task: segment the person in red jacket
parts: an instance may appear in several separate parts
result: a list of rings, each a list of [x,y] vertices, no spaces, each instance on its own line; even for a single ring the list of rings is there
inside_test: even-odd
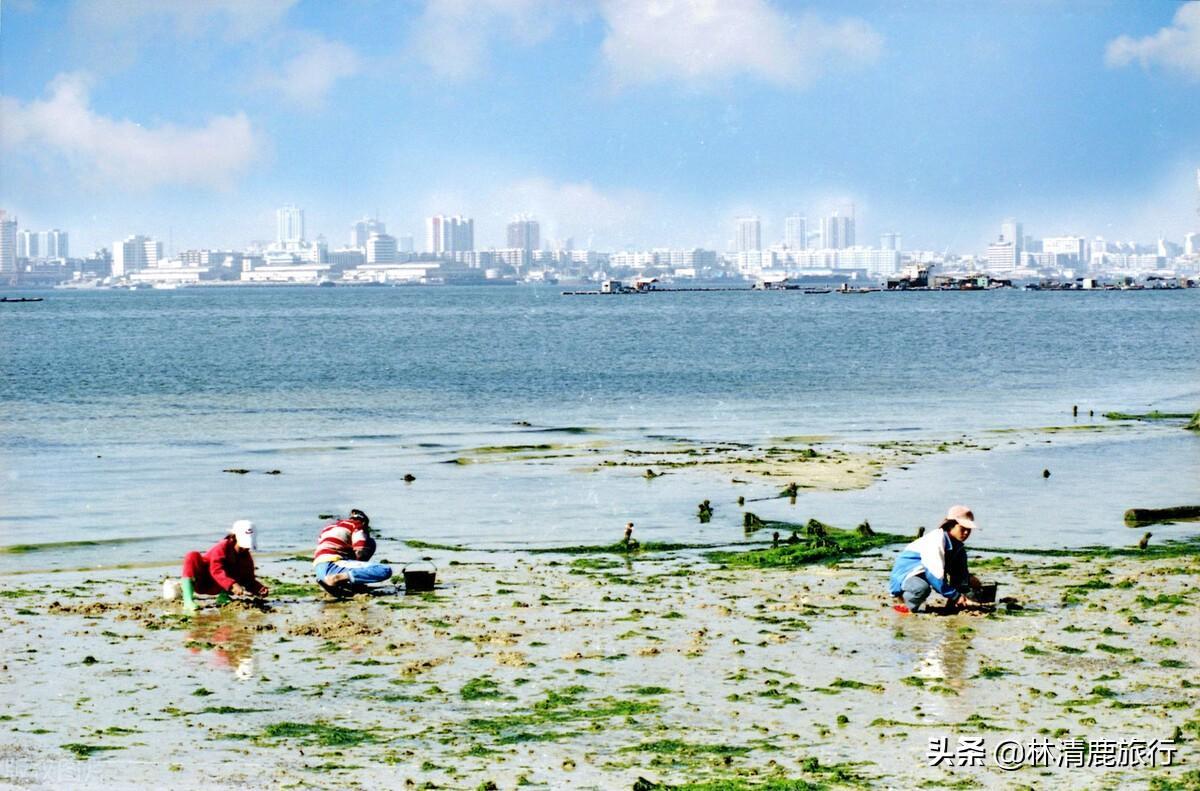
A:
[[[258,547],[253,523],[247,519],[234,522],[229,533],[203,554],[196,551],[190,552],[184,557],[181,582],[181,590],[185,611],[192,612],[197,610],[194,594],[247,596],[264,597],[270,590],[256,579],[252,550]]]

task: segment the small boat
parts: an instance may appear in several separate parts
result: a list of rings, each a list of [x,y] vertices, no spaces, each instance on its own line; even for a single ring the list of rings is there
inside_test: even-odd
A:
[[[38,302],[44,301],[44,297],[0,297],[0,302],[13,303]]]
[[[826,294],[831,293],[831,289],[825,288],[811,288],[807,289],[804,289],[803,294]]]

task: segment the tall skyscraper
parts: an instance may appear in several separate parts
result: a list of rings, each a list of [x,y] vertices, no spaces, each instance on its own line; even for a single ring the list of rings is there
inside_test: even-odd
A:
[[[15,274],[17,270],[16,260],[17,256],[17,247],[18,225],[16,217],[10,218],[6,211],[0,208],[0,275],[8,275]]]
[[[836,211],[831,215],[822,218],[821,228],[822,248],[827,249],[842,249],[855,246],[855,219],[852,206],[849,216],[844,216]]]
[[[398,247],[398,252],[405,253],[413,253],[415,248],[415,241],[412,234],[402,234],[397,237]]]
[[[277,210],[277,242],[284,247],[302,245],[306,240],[304,210],[289,204]]]
[[[1014,246],[1015,259],[1019,263],[1022,257],[1022,252],[1024,252],[1024,238],[1022,224],[1013,218],[1008,218],[1001,224],[1001,241],[1012,242]]]
[[[507,225],[507,248],[522,249],[528,254],[535,250],[540,249],[540,226],[538,221],[522,214]]]
[[[57,229],[52,229],[45,232],[44,236],[43,255],[47,258],[69,258],[68,232]]]
[[[1184,238],[1184,249],[1185,255],[1192,256],[1200,254],[1200,234],[1196,233],[1187,233]]]
[[[426,251],[436,255],[452,257],[455,253],[474,251],[474,220],[460,216],[435,215],[426,219]]]
[[[39,244],[39,234],[29,229],[21,229],[17,235],[17,250],[16,254],[17,258],[32,259],[38,258],[40,249]]]
[[[762,249],[761,234],[761,222],[758,216],[740,217],[736,221],[735,252],[741,252],[758,251]]]
[[[356,248],[365,250],[368,240],[372,234],[386,234],[386,228],[383,222],[375,218],[364,217],[353,225],[351,233],[350,246]]]
[[[806,217],[798,215],[792,215],[785,218],[785,231],[784,244],[788,249],[795,250],[802,250],[807,248],[807,222]]]
[[[900,234],[893,232],[886,232],[881,235],[880,248],[884,250],[890,250],[897,251],[902,249],[902,240]]]

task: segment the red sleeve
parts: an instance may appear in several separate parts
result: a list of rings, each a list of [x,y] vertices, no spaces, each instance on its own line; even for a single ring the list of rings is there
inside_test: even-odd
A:
[[[255,563],[251,552],[248,551],[244,554],[243,567],[240,571],[239,580],[246,589],[251,592],[256,594],[260,592],[264,586],[257,580]]]
[[[236,581],[229,572],[237,573],[228,555],[230,550],[231,542],[223,539],[211,548],[204,558],[208,561],[210,575],[221,589],[228,591]]]

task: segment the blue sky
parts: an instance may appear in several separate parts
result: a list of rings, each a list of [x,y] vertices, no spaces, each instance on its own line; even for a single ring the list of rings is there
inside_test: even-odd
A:
[[[424,215],[461,212],[476,217],[477,243],[502,245],[504,223],[516,213],[532,213],[543,222],[543,236],[604,248],[698,245],[726,249],[736,215],[759,213],[768,242],[781,238],[785,214],[818,215],[854,202],[862,242],[899,230],[908,248],[978,251],[1012,214],[1034,235],[1079,234],[1146,240],[1198,230],[1195,169],[1200,166],[1200,2],[920,2],[793,3],[758,0],[472,0],[306,2],[302,0],[99,0],[79,3],[6,0],[0,14],[0,206],[19,215],[22,227],[67,229],[76,255],[137,232],[169,240],[174,248],[234,246],[272,237],[275,208],[290,201],[306,208],[309,230],[342,245],[352,220],[377,211],[392,232],[420,235]]]

